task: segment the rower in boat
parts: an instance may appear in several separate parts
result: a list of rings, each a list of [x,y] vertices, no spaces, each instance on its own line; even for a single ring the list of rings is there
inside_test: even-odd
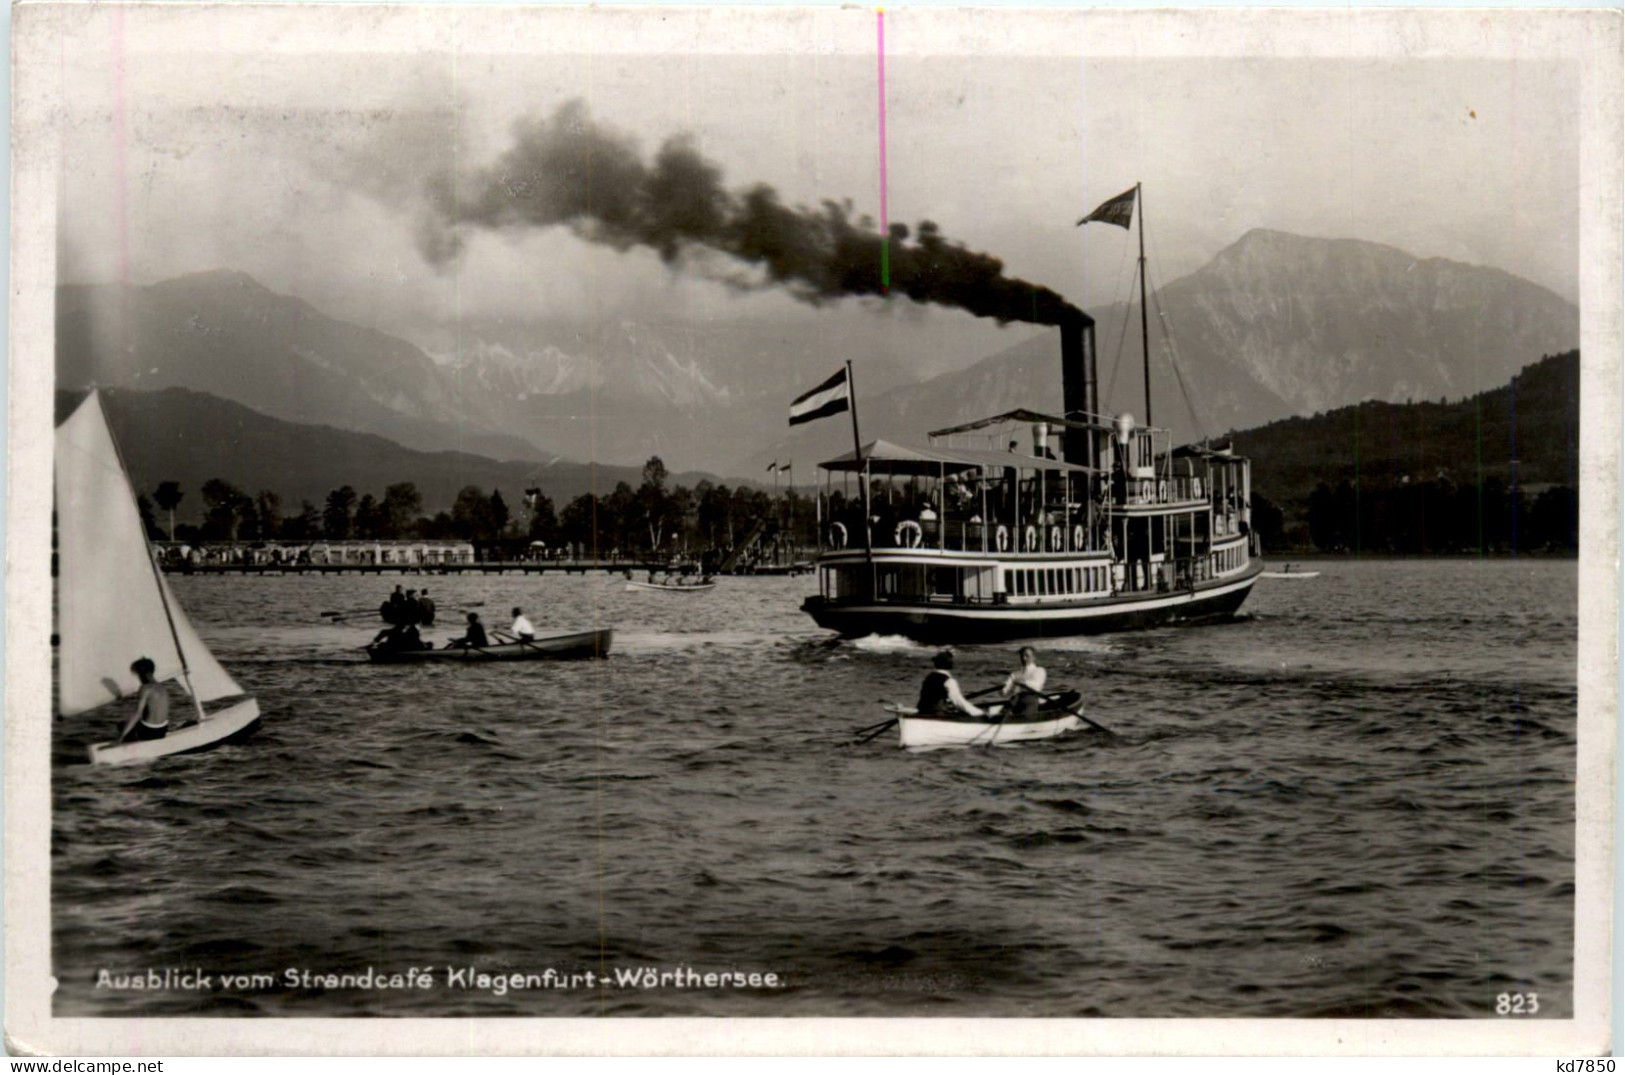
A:
[[[139,679],[136,708],[123,723],[118,735],[118,743],[155,740],[165,738],[168,730],[169,697],[165,685],[155,679],[156,665],[151,659],[143,656],[130,665],[130,669]]]
[[[448,640],[447,648],[466,648],[471,647],[483,649],[488,647],[489,643],[484,627],[480,622],[478,613],[472,611],[467,613],[467,628],[465,634],[462,638]]]
[[[424,626],[432,626],[435,618],[436,606],[426,587],[421,593],[419,599],[419,623]]]
[[[372,642],[372,647],[391,651],[431,649],[432,645],[423,641],[416,625],[411,623],[398,623],[382,631]]]
[[[535,637],[535,630],[528,618],[524,616],[520,608],[516,607],[512,610],[513,620],[509,633],[522,641],[532,641]]]
[[[1022,646],[1018,653],[1020,667],[1009,675],[1001,690],[1001,697],[1011,701],[1011,711],[1020,714],[1035,712],[1043,705],[1043,691],[1047,678],[1047,672],[1037,664],[1035,650],[1029,646]]]
[[[954,658],[950,650],[942,650],[933,657],[933,669],[926,677],[922,684],[915,711],[920,715],[949,715],[957,713],[978,717],[986,716],[985,712],[965,698],[953,674]]]
[[[393,592],[386,600],[380,610],[381,617],[386,623],[395,624],[403,621],[402,613],[405,602],[405,596],[402,585],[397,584]]]

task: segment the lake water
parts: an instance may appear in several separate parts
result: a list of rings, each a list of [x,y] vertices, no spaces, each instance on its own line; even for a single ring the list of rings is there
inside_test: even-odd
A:
[[[465,605],[482,600],[488,623],[519,603],[541,631],[613,625],[614,654],[602,662],[406,668],[357,664],[374,622],[325,625],[317,612],[379,602],[397,578],[175,578],[175,592],[212,649],[260,699],[266,726],[248,744],[131,769],[93,770],[77,760],[111,713],[58,722],[52,830],[57,1015],[759,1015],[1488,1017],[1500,992],[1537,992],[1542,1016],[1571,1015],[1577,626],[1574,562],[1324,561],[1315,581],[1262,580],[1234,621],[1042,644],[1051,684],[1084,689],[1091,717],[1118,731],[1004,749],[904,753],[893,735],[849,746],[852,730],[884,719],[881,700],[911,700],[932,651],[892,638],[835,643],[796,610],[808,579],[727,578],[703,597],[626,592],[618,576],[430,578],[447,636]],[[992,683],[1014,661],[1010,647],[963,647],[958,672],[968,691]],[[116,977],[172,967],[211,974],[211,989],[113,989]],[[288,971],[354,976],[370,969],[382,976],[432,968],[428,988],[363,988],[356,978],[288,984]],[[502,988],[451,968],[575,977],[574,988]],[[777,987],[697,984],[686,973],[776,974]],[[223,974],[264,974],[275,980],[223,985]]]

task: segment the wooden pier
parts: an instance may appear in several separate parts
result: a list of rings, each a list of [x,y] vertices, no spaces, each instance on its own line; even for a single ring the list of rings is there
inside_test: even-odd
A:
[[[479,561],[444,563],[251,563],[161,564],[166,573],[180,575],[431,575],[583,574],[598,573],[645,575],[649,572],[666,573],[669,565],[625,560],[549,560],[545,561]]]

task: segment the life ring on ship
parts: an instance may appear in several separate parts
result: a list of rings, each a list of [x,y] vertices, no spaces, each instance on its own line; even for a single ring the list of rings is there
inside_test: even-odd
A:
[[[910,548],[916,548],[920,546],[922,539],[922,529],[918,522],[911,520],[905,520],[897,525],[894,532],[894,538],[898,546]]]
[[[1034,525],[1029,524],[1025,529],[1023,533],[1023,550],[1027,552],[1034,552],[1038,551],[1039,545],[1039,537],[1037,529]]]
[[[847,531],[843,523],[836,522],[831,524],[829,531],[829,540],[831,547],[838,550],[846,547],[848,538]]]
[[[1074,547],[1074,551],[1083,550],[1086,543],[1086,536],[1085,529],[1081,523],[1074,526],[1072,534]]]
[[[1059,525],[1053,525],[1049,531],[1050,551],[1064,551],[1064,529]]]
[[[1007,526],[1000,524],[995,531],[995,543],[997,551],[1003,553],[1009,551],[1010,543],[1010,535]]]
[[[1168,482],[1165,480],[1159,480],[1157,484],[1157,502],[1167,502],[1168,498]]]

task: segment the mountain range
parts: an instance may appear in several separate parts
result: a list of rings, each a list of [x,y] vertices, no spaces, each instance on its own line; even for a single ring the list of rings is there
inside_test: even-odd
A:
[[[622,480],[635,488],[641,483],[641,468],[563,462],[500,461],[466,452],[424,452],[406,448],[381,436],[322,426],[287,422],[211,395],[173,387],[152,391],[102,390],[106,412],[137,491],[149,493],[163,481],[177,481],[186,495],[176,516],[180,522],[197,522],[203,510],[200,490],[207,481],[219,477],[251,496],[267,489],[280,496],[285,514],[294,515],[303,499],[320,508],[329,492],[345,485],[380,499],[388,485],[409,481],[417,486],[427,515],[451,508],[460,489],[471,484],[485,491],[500,490],[510,505],[518,505],[525,489],[539,486],[558,508],[584,492],[608,493]],[[64,420],[83,394],[59,390],[56,395],[57,421]],[[691,486],[716,476],[687,471],[670,475],[671,483]]]
[[[1152,423],[1172,430],[1176,443],[1369,400],[1454,399],[1496,387],[1538,357],[1579,346],[1579,309],[1550,291],[1503,271],[1438,259],[1419,259],[1394,248],[1364,241],[1312,239],[1255,229],[1204,266],[1151,295]],[[1051,329],[965,369],[858,401],[863,435],[923,443],[926,431],[1022,407],[1055,413],[1061,387],[1059,336]],[[1095,318],[1098,373],[1105,412],[1145,415],[1138,309],[1119,304],[1089,311]],[[824,459],[851,449],[851,431],[823,421],[781,438],[751,459]]]
[[[674,321],[630,316],[595,321],[470,319],[417,334],[424,344],[328,316],[304,299],[275,293],[242,273],[219,270],[146,285],[63,285],[57,289],[58,387],[182,388],[242,404],[271,418],[382,437],[419,452],[450,452],[534,464],[578,460],[632,466],[657,453],[672,467],[757,476],[770,460],[812,462],[851,448],[846,421],[815,422],[786,433],[788,401],[852,357],[856,366],[863,435],[918,442],[929,429],[1021,406],[1055,410],[1061,386],[1057,332],[1019,325],[1003,330],[1017,342],[973,364],[920,381],[910,374],[929,355],[1000,335],[965,315],[881,305],[872,317],[804,315],[788,321]],[[1256,229],[1198,270],[1152,293],[1153,419],[1183,440],[1368,400],[1457,398],[1501,384],[1536,357],[1578,346],[1578,309],[1550,291],[1496,269],[1415,257],[1394,248],[1356,240],[1325,240]],[[1094,309],[1105,409],[1142,413],[1138,311],[1120,304]]]
[[[1521,370],[1501,386],[1448,402],[1427,400],[1402,405],[1372,401],[1308,416],[1281,420],[1233,435],[1234,451],[1252,460],[1252,487],[1255,493],[1289,509],[1304,505],[1316,485],[1347,481],[1367,490],[1442,479],[1466,487],[1491,479],[1529,489],[1557,485],[1580,488],[1580,355],[1572,351],[1545,357]]]

